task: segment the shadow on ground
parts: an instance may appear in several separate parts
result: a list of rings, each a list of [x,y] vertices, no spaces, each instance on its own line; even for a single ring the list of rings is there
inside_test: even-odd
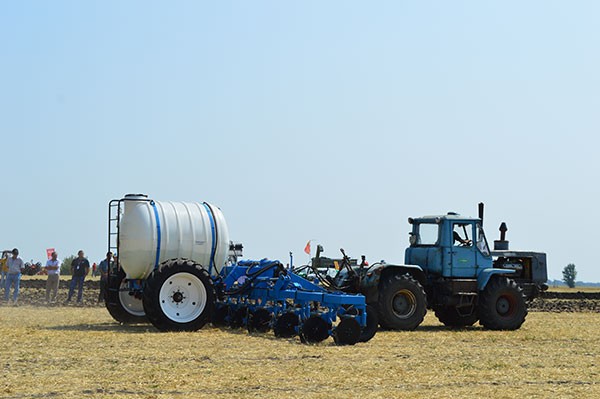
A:
[[[112,332],[133,334],[140,333],[159,333],[159,331],[150,324],[132,324],[126,325],[115,322],[107,322],[105,323],[81,324],[46,327],[47,330],[60,331],[81,331]]]

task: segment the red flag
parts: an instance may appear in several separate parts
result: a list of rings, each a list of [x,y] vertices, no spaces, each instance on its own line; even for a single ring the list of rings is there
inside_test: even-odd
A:
[[[311,251],[310,240],[309,240],[306,245],[304,249],[304,251],[306,254],[310,255]]]

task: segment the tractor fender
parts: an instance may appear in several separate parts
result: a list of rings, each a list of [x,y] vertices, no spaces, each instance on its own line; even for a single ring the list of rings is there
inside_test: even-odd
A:
[[[361,283],[360,292],[366,297],[366,301],[368,304],[377,302],[379,298],[379,289],[380,281],[387,278],[390,274],[409,274],[419,282],[423,286],[425,286],[426,280],[425,274],[421,267],[414,265],[379,264],[371,267],[363,278]]]
[[[491,277],[495,275],[501,275],[512,274],[516,272],[515,270],[509,269],[490,268],[486,268],[481,271],[478,276],[477,279],[478,290],[480,291],[484,290],[488,283]]]
[[[426,277],[422,268],[416,265],[404,265],[382,264],[370,269],[365,278],[364,281],[368,286],[377,286],[382,277],[386,277],[390,274],[408,274],[417,280],[420,284],[424,286],[426,282]]]

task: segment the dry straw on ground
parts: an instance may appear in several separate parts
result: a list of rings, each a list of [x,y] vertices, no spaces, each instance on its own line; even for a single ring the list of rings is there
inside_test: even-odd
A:
[[[600,398],[600,313],[530,313],[522,329],[512,332],[486,331],[478,327],[455,331],[442,327],[432,315],[428,314],[423,326],[412,332],[381,331],[369,343],[337,348],[330,339],[319,345],[307,346],[296,340],[279,340],[268,334],[252,336],[240,331],[226,331],[209,327],[194,333],[158,333],[151,325],[120,326],[101,308],[45,307],[0,307],[0,348],[3,376],[0,385],[0,398],[17,398],[69,397],[76,398],[222,398],[579,398]]]

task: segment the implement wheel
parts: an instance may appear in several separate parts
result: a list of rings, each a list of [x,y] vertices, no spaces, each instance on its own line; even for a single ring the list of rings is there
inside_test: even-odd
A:
[[[494,330],[515,330],[519,328],[525,320],[527,313],[527,309],[524,295],[522,290],[515,281],[506,277],[493,278],[484,289],[480,296],[478,312],[480,324],[489,329]]]
[[[126,276],[124,270],[119,270],[115,273],[111,273],[108,278],[105,296],[105,305],[110,315],[117,321],[124,324],[145,323],[149,322],[144,311],[142,300],[132,295],[129,295],[125,278]]]
[[[329,337],[329,332],[331,325],[321,317],[317,314],[313,314],[307,319],[303,323],[300,328],[300,336],[301,342],[306,343],[317,343],[323,341]]]
[[[298,315],[292,312],[288,312],[279,316],[276,320],[273,328],[275,336],[281,338],[289,338],[294,337],[297,333],[296,329],[300,323],[300,320]]]
[[[403,275],[398,274],[394,274],[380,282],[379,300],[378,304],[379,312],[379,321],[383,328],[402,330],[414,330],[423,320],[426,313],[427,300],[424,290],[420,283],[411,276],[407,274]]]
[[[247,325],[249,333],[255,332],[264,333],[270,330],[271,321],[273,316],[272,312],[271,312],[264,308],[259,308],[252,312],[249,312],[248,319],[248,325]]]
[[[207,271],[193,261],[181,259],[166,261],[148,278],[146,287],[144,291],[143,300],[144,309],[148,318],[155,327],[162,331],[194,331],[198,330],[211,320],[215,300],[215,296],[212,281]]]
[[[361,333],[361,328],[359,323],[354,317],[348,316],[342,316],[340,321],[333,331],[333,335],[334,341],[337,345],[353,345],[360,341]]]
[[[232,312],[230,322],[230,327],[235,329],[236,328],[241,328],[246,324],[248,314],[248,310],[247,306],[238,306],[240,307],[230,309]]]
[[[227,304],[216,307],[212,317],[212,322],[213,326],[218,327],[227,327],[229,320],[229,305]]]
[[[367,322],[366,327],[362,328],[361,333],[359,338],[359,342],[366,342],[373,338],[376,333],[378,329],[379,323],[378,315],[376,309],[369,305],[366,306]]]

